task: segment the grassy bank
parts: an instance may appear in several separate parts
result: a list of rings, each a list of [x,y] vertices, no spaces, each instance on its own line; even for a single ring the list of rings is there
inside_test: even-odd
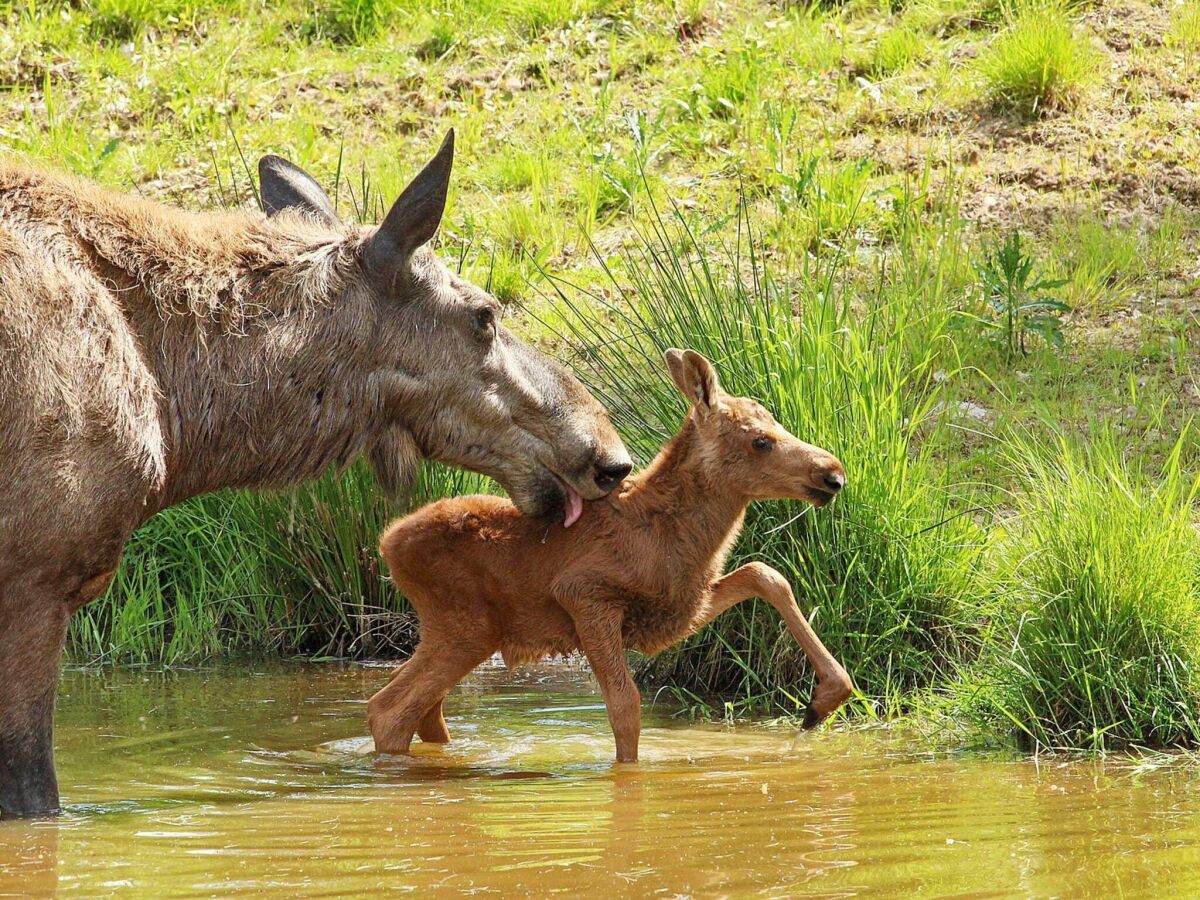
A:
[[[1024,746],[1042,748],[1124,749],[1129,747],[1194,746],[1200,741],[1200,543],[1194,509],[1199,482],[1181,470],[1178,452],[1192,436],[1184,434],[1160,470],[1147,473],[1132,460],[1126,440],[1106,424],[1087,445],[1013,438],[1005,446],[1008,465],[1027,489],[1014,497],[1014,520],[997,527],[997,551],[992,564],[992,634],[979,661],[951,691],[956,704],[990,730],[1012,734]]]
[[[962,0],[788,4],[582,0],[280,2],[163,0],[15,3],[0,10],[0,140],[7,151],[190,208],[254,203],[249,172],[258,153],[279,152],[308,167],[337,194],[342,214],[370,221],[453,124],[461,147],[442,248],[506,303],[515,328],[575,364],[644,461],[675,428],[684,409],[660,372],[660,350],[683,344],[712,357],[729,389],[761,397],[798,435],[836,451],[851,471],[850,490],[828,510],[767,503],[751,513],[736,559],[763,558],[787,573],[818,630],[856,676],[856,713],[893,716],[934,695],[960,718],[1031,746],[1100,748],[1197,742],[1194,528],[1196,311],[1200,153],[1187,117],[1200,88],[1199,4]],[[176,663],[237,653],[357,656],[403,654],[414,624],[380,572],[374,542],[392,510],[358,467],[286,495],[220,494],[165,513],[138,533],[112,592],[75,619],[70,644],[77,661]],[[748,603],[679,649],[647,663],[642,675],[706,711],[793,713],[808,695],[807,670],[770,611]],[[477,488],[477,479],[430,467],[411,502]]]

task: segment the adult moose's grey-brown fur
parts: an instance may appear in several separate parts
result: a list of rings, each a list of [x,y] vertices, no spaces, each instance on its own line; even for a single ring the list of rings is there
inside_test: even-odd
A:
[[[366,452],[386,486],[401,489],[423,456],[493,475],[527,513],[569,518],[582,502],[610,491],[630,469],[629,457],[600,406],[566,371],[518,340],[498,322],[496,301],[450,271],[425,247],[442,216],[453,157],[452,133],[429,165],[409,184],[378,229],[342,224],[321,189],[304,172],[273,156],[259,164],[266,214],[192,214],[0,160],[0,538],[0,816],[47,814],[59,807],[52,752],[52,713],[68,617],[108,586],[131,531],[157,511],[199,493],[225,488],[291,485]]]

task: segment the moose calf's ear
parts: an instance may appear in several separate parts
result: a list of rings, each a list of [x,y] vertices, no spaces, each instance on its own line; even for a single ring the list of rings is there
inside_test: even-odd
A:
[[[365,260],[371,270],[390,275],[400,266],[406,264],[412,252],[432,239],[440,223],[445,209],[454,154],[454,133],[451,128],[434,157],[409,184],[395,202],[380,226],[368,240],[365,250]]]
[[[328,196],[315,180],[303,170],[278,156],[266,155],[259,160],[260,195],[264,211],[270,217],[288,209],[297,209],[315,217],[328,224],[337,224],[339,220],[333,205]]]
[[[711,362],[702,355],[693,350],[687,350],[683,353],[685,366],[689,374],[689,382],[692,386],[693,394],[697,408],[705,412],[709,411],[714,408],[721,390],[716,371]]]
[[[664,358],[670,375],[673,382],[681,392],[691,400],[693,396],[687,385],[682,350],[672,348],[665,351]]]
[[[693,404],[698,411],[706,415],[716,404],[720,389],[715,369],[709,361],[700,354],[692,350],[669,349],[664,356],[673,381],[679,389]]]

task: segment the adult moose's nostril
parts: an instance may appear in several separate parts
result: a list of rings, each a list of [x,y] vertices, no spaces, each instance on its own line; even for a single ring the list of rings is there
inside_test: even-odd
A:
[[[843,474],[835,472],[831,472],[824,475],[823,481],[830,491],[834,492],[838,492],[844,487],[846,480]]]
[[[597,464],[595,468],[596,473],[594,479],[597,486],[603,490],[611,489],[621,482],[632,470],[632,463],[619,463],[617,464]]]

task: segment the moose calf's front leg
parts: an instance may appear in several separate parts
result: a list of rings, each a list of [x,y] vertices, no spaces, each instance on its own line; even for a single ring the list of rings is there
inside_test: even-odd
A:
[[[640,695],[625,660],[620,616],[613,614],[586,621],[576,620],[576,630],[594,675],[599,683],[616,743],[616,758],[618,762],[637,762],[640,730]]]
[[[804,728],[811,728],[823,721],[848,699],[853,689],[853,684],[847,672],[826,648],[798,607],[788,580],[775,569],[761,562],[751,562],[718,580],[712,586],[709,602],[691,624],[691,631],[697,630],[743,600],[758,596],[771,604],[780,614],[793,637],[801,647],[816,674],[818,683],[806,713]]]

